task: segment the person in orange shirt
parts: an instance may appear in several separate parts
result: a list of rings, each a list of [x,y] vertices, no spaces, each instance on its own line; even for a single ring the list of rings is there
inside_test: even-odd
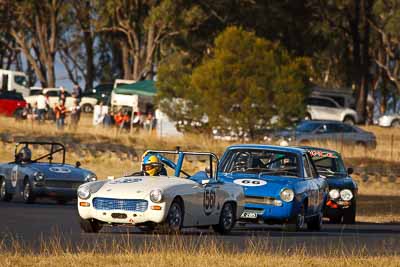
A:
[[[120,127],[123,121],[123,117],[122,110],[119,110],[117,114],[114,115],[114,119],[115,123],[118,127]]]
[[[60,99],[60,103],[55,105],[54,110],[54,112],[56,116],[56,123],[57,129],[63,129],[65,123],[65,119],[67,111],[66,107],[65,106],[63,101],[61,100]]]

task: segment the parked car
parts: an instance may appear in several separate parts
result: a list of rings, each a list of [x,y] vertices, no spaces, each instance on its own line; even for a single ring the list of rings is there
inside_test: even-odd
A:
[[[22,196],[25,203],[34,203],[37,198],[51,198],[57,200],[61,205],[71,200],[76,199],[78,186],[86,182],[97,180],[96,174],[86,169],[80,168],[80,163],[78,162],[73,166],[65,163],[65,159],[66,151],[64,145],[59,143],[45,142],[19,142],[15,148],[15,160],[12,162],[0,164],[0,199],[4,201],[10,201],[15,196]],[[31,149],[36,147],[37,153],[32,153]],[[58,158],[60,162],[55,162]]]
[[[78,209],[80,217],[80,224],[83,231],[88,232],[97,232],[104,226],[127,225],[135,226],[141,229],[152,230],[158,226],[173,232],[179,232],[182,227],[202,227],[212,226],[215,231],[222,234],[229,233],[243,210],[243,190],[241,186],[220,181],[217,175],[218,159],[214,154],[201,152],[163,151],[147,151],[144,155],[155,155],[164,164],[165,172],[170,175],[146,176],[142,173],[129,175],[115,180],[94,182],[85,184],[78,188]],[[197,166],[202,162],[193,164],[194,157],[202,157],[209,161],[207,171],[196,171],[189,167]],[[175,157],[176,161],[170,160]]]
[[[324,178],[320,177],[309,155],[305,150],[298,148],[263,145],[235,145],[227,148],[221,160],[219,171],[219,176],[225,183],[234,183],[243,186],[245,197],[245,210],[240,216],[240,220],[245,223],[283,224],[289,230],[301,230],[306,223],[309,230],[321,230],[323,208],[327,198],[328,185]]]
[[[98,101],[99,103],[100,101],[105,105],[111,105],[111,93],[113,89],[113,83],[103,83],[97,85],[92,89],[88,91],[83,92],[83,96],[86,97],[96,98]]]
[[[399,128],[400,126],[400,114],[387,114],[389,115],[384,115],[380,117],[379,117],[378,121],[378,125],[382,127],[392,127]]]
[[[356,217],[356,206],[358,190],[357,184],[350,175],[354,172],[352,168],[346,169],[340,154],[338,152],[321,148],[309,147],[301,147],[308,151],[320,175],[325,176],[328,183],[329,189],[328,199],[325,206],[324,212],[324,216],[329,218],[331,222],[337,223],[354,224]]]
[[[13,116],[17,118],[19,116],[23,109],[26,105],[27,104],[22,95],[22,94],[10,91],[0,91],[0,114],[7,116]]]
[[[308,120],[300,122],[293,130],[285,130],[276,132],[266,136],[264,139],[271,142],[277,142],[295,145],[296,144],[307,145],[312,141],[318,141],[323,142],[327,141],[342,142],[346,144],[354,145],[372,149],[376,148],[376,137],[374,133],[365,131],[354,125],[349,125],[345,123],[332,121],[306,121]]]
[[[97,103],[98,101],[95,97],[91,97],[83,96],[81,99],[80,105],[83,112],[88,113],[93,112],[94,107]],[[43,89],[43,94],[48,96],[49,98],[49,103],[52,108],[55,102],[56,104],[59,100],[60,92],[61,90],[58,88],[47,88]],[[67,96],[65,104],[66,108],[69,108],[73,106],[75,99],[69,92],[65,91],[65,92]],[[33,106],[36,101],[37,103],[38,95],[31,95],[33,96],[29,96],[25,97],[25,100]]]
[[[305,118],[307,120],[328,120],[339,121],[343,122],[347,124],[353,125],[358,122],[358,117],[356,111],[350,108],[344,107],[340,105],[334,100],[332,98],[320,96],[310,96],[306,101],[307,106],[307,110]]]

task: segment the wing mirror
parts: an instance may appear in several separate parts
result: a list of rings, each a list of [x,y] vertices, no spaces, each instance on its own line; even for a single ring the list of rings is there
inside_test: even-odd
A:
[[[78,160],[75,164],[75,167],[78,168],[81,166],[80,160],[79,162]]]
[[[354,173],[354,169],[352,168],[348,168],[347,171],[348,175],[350,175]]]
[[[204,180],[202,180],[201,183],[202,185],[206,185],[211,181],[208,179]]]

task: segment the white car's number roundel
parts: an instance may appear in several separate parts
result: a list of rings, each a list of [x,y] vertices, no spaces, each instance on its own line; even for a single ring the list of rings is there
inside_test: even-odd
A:
[[[234,180],[234,183],[239,185],[246,186],[262,186],[267,184],[267,182],[263,180],[257,179],[238,179]]]
[[[209,216],[213,211],[215,206],[216,200],[216,192],[214,188],[210,187],[206,187],[204,191],[203,206],[204,212],[206,216]]]

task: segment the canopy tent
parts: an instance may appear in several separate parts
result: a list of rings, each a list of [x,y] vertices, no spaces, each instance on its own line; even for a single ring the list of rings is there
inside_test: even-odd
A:
[[[130,95],[151,96],[155,96],[156,94],[155,82],[152,80],[143,80],[145,81],[141,81],[134,83],[130,84],[126,84],[119,86],[114,89],[114,93],[119,94]]]

